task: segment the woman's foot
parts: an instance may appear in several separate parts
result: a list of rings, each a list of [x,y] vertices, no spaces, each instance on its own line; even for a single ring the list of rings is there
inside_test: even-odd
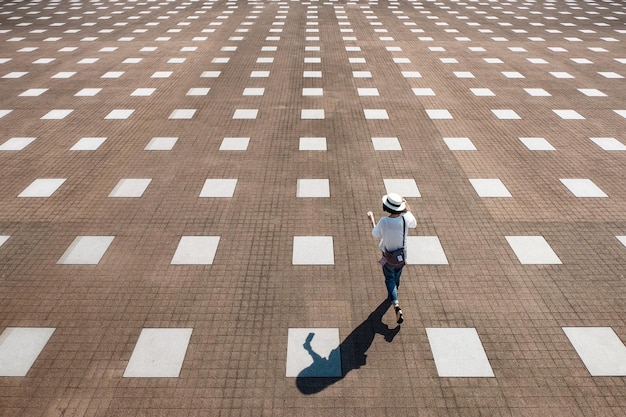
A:
[[[401,309],[399,305],[395,305],[395,309],[397,320],[397,324],[399,324],[403,323],[404,319],[403,318],[403,314]]]

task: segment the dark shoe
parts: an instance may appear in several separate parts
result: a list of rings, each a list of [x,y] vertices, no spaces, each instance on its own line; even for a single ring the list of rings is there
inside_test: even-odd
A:
[[[403,323],[404,319],[403,318],[403,314],[401,309],[399,306],[395,306],[395,310],[397,319],[397,324],[399,324]]]

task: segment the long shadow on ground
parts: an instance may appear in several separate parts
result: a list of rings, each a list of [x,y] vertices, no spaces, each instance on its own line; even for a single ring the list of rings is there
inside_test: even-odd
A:
[[[391,342],[400,330],[400,326],[392,329],[382,322],[382,318],[391,305],[389,300],[385,299],[360,325],[355,328],[337,348],[333,350],[327,358],[322,357],[312,349],[311,342],[314,337],[314,333],[309,334],[304,345],[305,350],[311,355],[313,362],[310,366],[301,371],[296,380],[296,386],[302,393],[308,395],[320,392],[342,379],[351,371],[367,365],[367,352],[377,334],[383,335],[387,342]],[[341,358],[341,377],[316,377],[312,375],[332,374],[332,366]]]

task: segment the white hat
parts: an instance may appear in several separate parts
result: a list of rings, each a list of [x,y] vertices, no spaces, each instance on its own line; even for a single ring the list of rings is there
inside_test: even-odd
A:
[[[384,206],[385,206],[391,210],[397,212],[402,212],[406,209],[406,205],[401,196],[395,193],[390,193],[382,197],[382,201]]]

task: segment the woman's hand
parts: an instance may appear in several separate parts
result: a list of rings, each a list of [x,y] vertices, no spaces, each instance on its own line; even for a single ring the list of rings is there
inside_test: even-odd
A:
[[[410,206],[407,200],[405,199],[407,198],[403,198],[402,200],[405,204],[406,210],[408,212],[412,211],[411,210]]]
[[[374,217],[372,212],[368,210],[367,215],[372,225],[372,227],[375,227],[376,225]]]

